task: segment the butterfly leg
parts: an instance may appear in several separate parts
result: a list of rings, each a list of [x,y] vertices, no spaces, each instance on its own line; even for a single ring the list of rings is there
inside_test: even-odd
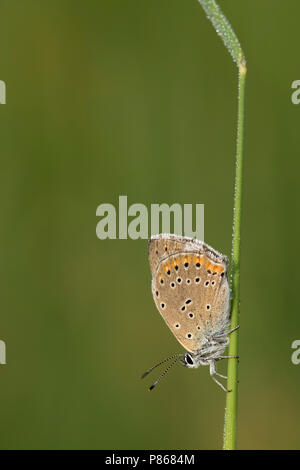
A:
[[[220,382],[216,379],[215,375],[221,376],[221,377],[225,378],[225,376],[223,376],[220,374],[216,372],[216,368],[215,361],[213,360],[211,361],[209,361],[210,369],[210,374],[211,378],[215,381],[215,383],[221,387],[223,391],[227,392],[227,393],[232,391],[230,390],[229,390]]]
[[[222,378],[227,379],[228,377],[217,372],[215,372],[215,375],[217,375]]]
[[[227,336],[233,332],[240,328],[240,325],[239,325],[234,328],[230,330],[229,331],[219,335],[214,336],[213,339],[217,339]]]
[[[216,360],[229,359],[234,358],[239,359],[240,356],[220,356],[214,359]]]
[[[228,333],[228,335],[240,328],[240,325],[237,325],[237,326],[229,331],[228,331],[227,335]]]
[[[227,393],[231,392],[231,390],[229,390],[224,386],[222,386],[224,385],[220,383],[222,382],[220,382],[212,375],[211,374],[212,379],[216,382],[215,383],[221,387],[223,391],[225,391]]]

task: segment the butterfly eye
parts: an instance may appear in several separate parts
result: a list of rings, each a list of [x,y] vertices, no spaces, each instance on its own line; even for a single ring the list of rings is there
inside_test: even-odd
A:
[[[188,354],[185,355],[185,360],[186,364],[191,365],[195,364],[194,363],[192,357]]]

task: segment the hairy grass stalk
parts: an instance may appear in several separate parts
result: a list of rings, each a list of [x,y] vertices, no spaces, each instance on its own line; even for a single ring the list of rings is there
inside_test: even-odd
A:
[[[232,250],[232,260],[231,285],[232,293],[231,316],[231,329],[235,328],[239,323],[240,283],[240,250],[241,228],[242,198],[243,166],[243,141],[245,90],[246,68],[246,60],[239,41],[230,24],[217,4],[215,0],[198,0],[214,27],[216,31],[220,36],[231,55],[239,70],[238,95],[237,141],[236,158],[234,204],[233,217]],[[232,391],[226,395],[226,402],[224,432],[224,440],[223,449],[230,450],[236,449],[237,441],[237,423],[238,401],[238,361],[234,359],[228,360],[228,377],[227,388]],[[235,330],[230,336],[230,341],[228,355],[238,356],[238,348],[239,330]]]

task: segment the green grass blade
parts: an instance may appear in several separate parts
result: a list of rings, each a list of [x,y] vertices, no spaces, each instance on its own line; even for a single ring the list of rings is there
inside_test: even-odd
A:
[[[246,63],[244,54],[239,41],[230,24],[218,5],[215,0],[198,0],[202,6],[207,16],[212,23],[217,33],[222,39],[225,45],[232,57],[234,61],[238,66]]]

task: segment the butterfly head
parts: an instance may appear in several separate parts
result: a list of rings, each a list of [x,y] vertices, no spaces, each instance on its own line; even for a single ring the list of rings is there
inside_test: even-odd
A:
[[[197,368],[201,365],[206,365],[207,363],[207,361],[203,358],[199,357],[199,355],[195,355],[191,353],[187,352],[184,354],[184,358],[181,362],[183,365],[189,368]]]

